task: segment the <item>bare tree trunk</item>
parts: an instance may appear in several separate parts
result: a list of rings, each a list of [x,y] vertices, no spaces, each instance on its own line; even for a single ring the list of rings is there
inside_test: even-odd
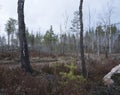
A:
[[[99,57],[100,53],[100,36],[98,32],[97,33],[97,54]]]
[[[108,54],[107,41],[107,26],[105,26],[105,31],[106,29],[105,36],[105,58],[108,58]]]
[[[19,38],[20,44],[21,58],[21,64],[24,71],[25,69],[25,72],[30,73],[32,73],[32,68],[30,64],[28,51],[28,47],[25,33],[25,29],[24,16],[24,4],[25,0],[18,0],[18,18],[19,32]]]
[[[108,21],[109,27],[108,25],[109,29],[109,43],[108,41],[109,47],[109,54],[113,53],[112,52],[112,45],[111,44],[112,40],[111,39],[112,35],[111,31],[112,33],[111,28],[111,18],[113,11],[113,10],[112,6],[108,5],[108,9],[109,7],[108,12]]]
[[[111,25],[109,24],[110,29],[109,30],[110,34],[109,32],[109,54],[113,53],[112,52],[112,36],[111,29]]]
[[[10,44],[10,35],[8,33],[8,50],[9,52]]]
[[[94,34],[92,34],[92,53],[94,53],[94,42],[95,38],[94,40]]]
[[[80,18],[80,48],[81,52],[79,53],[81,53],[81,57],[82,67],[82,74],[84,78],[87,78],[87,71],[85,62],[84,53],[83,39],[83,13],[82,12],[83,0],[80,0],[79,12]]]
[[[79,33],[76,33],[76,55],[78,59],[79,57],[79,47],[78,43],[79,45],[79,39],[78,41],[79,37],[79,35],[78,37]],[[78,30],[78,32],[79,32],[79,31]]]

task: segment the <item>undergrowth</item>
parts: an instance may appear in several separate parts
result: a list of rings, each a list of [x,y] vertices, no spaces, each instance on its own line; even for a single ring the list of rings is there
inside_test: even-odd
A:
[[[102,79],[104,76],[106,74],[115,66],[120,63],[117,61],[111,60],[107,60],[105,64],[101,64],[101,63],[96,61],[92,61],[89,63],[87,63],[88,73],[88,77],[86,80],[81,76],[80,69],[77,67],[76,66],[72,60],[71,63],[66,65],[64,64],[55,63],[57,64],[52,66],[47,65],[47,66],[45,65],[42,67],[35,65],[33,67],[36,71],[41,72],[36,75],[32,76],[33,75],[27,75],[19,68],[12,69],[2,66],[0,66],[0,95],[108,95],[106,91],[107,88],[103,85],[102,80]],[[116,93],[115,95],[117,95]]]
[[[60,72],[60,74],[64,80],[67,80],[62,83],[67,84],[68,82],[73,80],[74,81],[78,81],[80,83],[84,82],[85,80],[82,75],[78,74],[80,75],[75,75],[75,70],[77,67],[75,65],[74,59],[73,61],[72,59],[70,64],[65,64],[65,67],[69,69],[69,72]]]

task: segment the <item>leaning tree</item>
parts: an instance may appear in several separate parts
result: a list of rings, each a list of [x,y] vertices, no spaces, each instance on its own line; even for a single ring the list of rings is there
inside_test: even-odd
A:
[[[20,47],[21,57],[21,61],[22,69],[26,71],[24,72],[31,73],[32,73],[32,68],[30,64],[29,55],[27,42],[26,38],[25,29],[24,14],[24,4],[25,0],[18,0],[18,21],[19,35]]]

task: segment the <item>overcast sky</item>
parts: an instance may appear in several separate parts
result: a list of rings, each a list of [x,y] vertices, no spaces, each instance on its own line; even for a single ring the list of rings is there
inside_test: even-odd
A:
[[[78,10],[79,4],[79,0],[25,0],[25,21],[26,25],[29,29],[31,31],[36,31],[40,29],[42,33],[43,32],[44,32],[50,28],[50,25],[53,25],[53,28],[56,33],[59,33],[60,27],[61,24],[63,29],[64,28],[65,17],[69,17],[68,21],[68,29],[71,21],[73,17],[73,12],[77,10]],[[91,15],[91,19],[92,25],[90,26],[97,24],[101,16],[105,16],[105,14],[107,7],[107,6],[109,2],[112,6],[113,8],[112,21],[110,22],[115,23],[120,21],[120,11],[119,13],[120,8],[119,3],[120,5],[120,0],[84,0],[84,15],[85,27],[86,29],[88,25],[88,21],[89,7],[90,9]],[[17,19],[17,1],[19,0],[0,0],[0,32],[1,34],[5,34],[4,30],[4,26],[7,21],[9,17],[16,19]]]

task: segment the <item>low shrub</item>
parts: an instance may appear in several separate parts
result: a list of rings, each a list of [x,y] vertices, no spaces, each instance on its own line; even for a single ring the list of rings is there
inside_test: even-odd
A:
[[[0,93],[7,95],[50,95],[47,93],[49,93],[48,89],[49,89],[48,83],[49,84],[47,80],[43,78],[39,78],[39,79],[34,77],[30,75],[25,75],[23,72],[20,68],[12,69],[12,70],[8,68],[0,68],[0,91],[1,91]]]
[[[105,60],[106,63],[105,64],[101,64],[100,61],[96,61],[92,60],[94,61],[90,61],[90,63],[87,63],[88,73],[88,78],[85,80],[80,74],[80,69],[78,69],[74,63],[74,61],[70,61],[72,62],[66,65],[57,63],[52,66],[46,65],[45,65],[41,67],[41,65],[34,65],[33,68],[38,71],[35,71],[38,73],[31,75],[27,75],[19,68],[9,68],[6,66],[0,66],[0,94],[3,95],[108,95],[108,91],[107,87],[104,86],[102,82],[102,78],[115,66],[118,64],[119,64],[119,62],[114,60]],[[114,89],[118,89],[120,87],[118,87]],[[115,90],[111,93],[113,93],[117,90]],[[116,94],[114,95],[118,95],[120,94]],[[119,77],[118,80],[119,82]]]

